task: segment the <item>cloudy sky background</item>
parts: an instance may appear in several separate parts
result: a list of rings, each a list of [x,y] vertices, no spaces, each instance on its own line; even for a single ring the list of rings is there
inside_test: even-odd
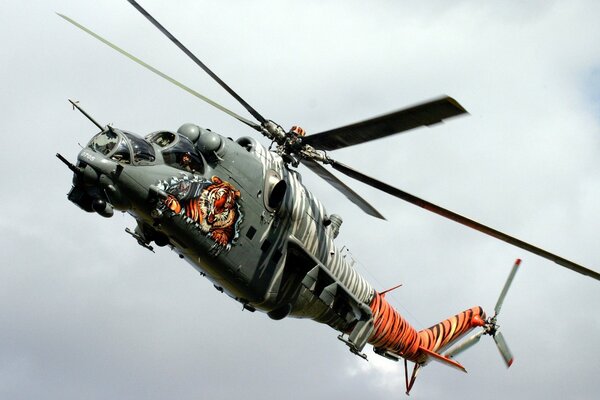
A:
[[[72,160],[97,129],[68,105],[67,98],[77,99],[98,121],[143,134],[192,122],[235,138],[254,132],[145,70],[60,19],[54,12],[64,13],[197,90],[246,116],[245,111],[123,0],[17,2],[4,5],[0,16],[2,169],[4,174],[0,218],[0,397],[13,399],[200,398],[387,398],[404,393],[403,366],[380,358],[368,349],[369,363],[351,355],[329,327],[302,320],[272,321],[263,314],[245,312],[166,248],[150,254],[122,231],[135,225],[131,217],[119,214],[108,220],[83,212],[66,200],[72,174],[53,156],[58,151]],[[600,3],[593,1],[508,1],[483,4],[473,1],[343,1],[166,2],[147,0],[141,3],[257,110],[286,127],[296,123],[313,133],[360,120],[446,94],[455,97],[472,115],[334,153],[336,159],[419,196],[600,271],[600,54],[598,50]],[[421,374],[410,398],[461,398],[484,395],[489,398],[597,398],[600,349],[600,283],[345,178],[389,219],[385,223],[370,218],[307,171],[304,182],[322,199],[327,209],[345,218],[337,244],[348,246],[362,271],[379,291],[403,283],[390,299],[419,330],[476,304],[491,310],[515,257],[524,262],[504,305],[500,323],[516,360],[508,371],[489,337],[459,359],[470,372],[466,375],[440,365],[429,365]]]

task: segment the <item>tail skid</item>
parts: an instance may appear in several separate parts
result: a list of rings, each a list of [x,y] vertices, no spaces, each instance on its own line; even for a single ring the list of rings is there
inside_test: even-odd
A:
[[[473,307],[443,321],[429,328],[418,332],[420,343],[418,350],[417,356],[410,360],[415,362],[410,380],[408,376],[408,359],[404,358],[406,389],[406,394],[409,395],[421,368],[431,361],[435,361],[466,373],[465,367],[455,360],[438,352],[454,343],[474,328],[482,325],[485,314],[481,307]]]
[[[406,395],[410,395],[410,392],[422,367],[422,364],[416,363],[414,365],[410,380],[409,381],[408,374],[408,363],[407,359],[404,359],[405,375],[406,391]]]

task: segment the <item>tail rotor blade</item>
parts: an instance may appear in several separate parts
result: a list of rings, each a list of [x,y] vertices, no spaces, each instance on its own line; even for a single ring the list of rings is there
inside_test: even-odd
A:
[[[520,265],[521,261],[520,259],[517,259],[509,275],[500,295],[494,308],[496,317],[500,311],[505,298],[508,291],[516,273]]]
[[[496,332],[496,333],[493,337],[494,340],[507,366],[507,368],[511,366],[514,360],[512,354],[509,349],[506,342],[503,337],[503,336],[500,332]]]
[[[485,332],[483,329],[462,342],[452,348],[443,355],[450,358],[453,358],[471,347],[477,343],[478,343],[481,337]]]

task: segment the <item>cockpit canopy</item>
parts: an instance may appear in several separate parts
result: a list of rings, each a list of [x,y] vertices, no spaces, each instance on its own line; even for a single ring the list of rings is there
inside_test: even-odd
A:
[[[196,148],[189,138],[183,135],[167,131],[160,131],[151,134],[146,137],[147,141],[154,144],[163,149],[162,154],[165,163],[173,167],[193,172],[204,173],[204,163]]]
[[[204,161],[197,149],[189,138],[183,135],[167,131],[161,131],[150,134],[144,139],[132,133],[116,129],[111,127],[93,137],[87,147],[113,160],[123,164],[146,165],[154,162],[156,158],[155,147],[162,153],[165,164],[186,171],[204,173]]]
[[[154,149],[150,143],[134,134],[112,128],[102,132],[92,138],[88,145],[89,148],[108,157],[118,162],[128,164],[132,163],[137,164],[150,163],[154,161],[156,157]]]

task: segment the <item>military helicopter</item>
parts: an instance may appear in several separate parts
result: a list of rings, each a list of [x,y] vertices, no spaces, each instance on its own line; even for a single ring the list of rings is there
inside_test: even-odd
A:
[[[381,213],[328,170],[327,165],[339,172],[403,200],[550,260],[564,267],[599,280],[599,273],[382,182],[332,158],[328,152],[382,138],[422,126],[429,126],[467,112],[456,100],[447,96],[357,123],[310,135],[297,125],[288,130],[265,118],[235,92],[134,0],[128,0],[136,9],[239,102],[258,122],[242,117],[169,77],[64,15],[60,16],[134,61],[235,118],[272,141],[269,149],[250,136],[234,140],[193,124],[184,124],[176,131],[157,131],[142,137],[126,130],[101,125],[75,102],[70,102],[101,130],[78,155],[76,165],[56,154],[75,175],[68,199],[85,211],[110,218],[116,210],[129,213],[137,222],[135,230],[125,230],[143,247],[154,251],[153,245],[170,247],[215,285],[250,311],[261,311],[277,321],[286,317],[307,318],[328,325],[341,333],[338,337],[356,355],[365,359],[364,347],[371,344],[376,354],[395,361],[403,360],[405,366],[406,392],[410,392],[421,368],[432,360],[465,371],[455,357],[478,342],[484,334],[493,338],[507,366],[512,364],[513,357],[498,327],[497,321],[504,299],[521,261],[515,262],[494,309],[494,316],[488,317],[481,307],[470,308],[427,329],[416,331],[385,299],[386,291],[378,292],[354,269],[334,243],[342,222],[338,215],[328,214],[322,204],[303,184],[298,167],[303,165],[325,180],[370,216],[383,219]],[[464,341],[459,341],[474,329],[478,331]],[[409,379],[408,361],[415,363]]]

